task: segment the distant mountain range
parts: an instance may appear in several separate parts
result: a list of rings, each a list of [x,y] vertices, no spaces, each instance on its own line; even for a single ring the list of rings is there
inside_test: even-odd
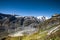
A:
[[[3,13],[0,13],[0,19],[3,19],[7,17],[9,19],[9,21],[13,21],[13,20],[19,20],[21,25],[25,24],[24,25],[27,25],[28,24],[28,25],[32,23],[39,23],[41,20],[45,20],[49,18],[45,17],[46,19],[43,18],[44,18],[39,16],[39,17],[34,17],[34,16],[16,16],[17,15],[3,14]],[[29,24],[28,23],[29,23]]]
[[[36,18],[41,19],[44,17],[45,17],[46,20],[50,18],[48,17],[43,16],[39,16]]]

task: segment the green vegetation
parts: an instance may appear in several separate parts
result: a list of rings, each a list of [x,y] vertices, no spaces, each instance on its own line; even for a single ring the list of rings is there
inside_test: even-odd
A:
[[[9,37],[6,39],[13,40],[20,40],[18,39],[25,40],[35,40],[42,39],[46,36],[46,32],[41,34],[38,32],[39,33],[35,33],[31,35],[26,35],[22,37]]]
[[[10,40],[60,40],[60,30],[56,31],[58,32],[52,33],[54,34],[47,35],[48,31],[44,30],[46,31],[40,31],[42,30],[39,31],[36,33],[29,35],[25,35],[21,37],[9,37],[5,40],[9,39]],[[48,29],[49,30],[52,28]],[[56,24],[55,26],[57,26]]]

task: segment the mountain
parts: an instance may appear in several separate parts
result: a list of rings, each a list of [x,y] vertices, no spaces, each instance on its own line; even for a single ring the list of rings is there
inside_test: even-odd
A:
[[[11,22],[12,21],[16,19],[17,18],[13,15],[7,14],[0,13],[0,19],[8,18]]]
[[[56,35],[58,35],[60,33],[60,14],[55,14],[51,16],[51,18],[45,17],[44,16],[34,17],[34,16],[19,16],[19,17],[17,17],[13,15],[10,15],[10,14],[8,15],[8,14],[2,14],[0,15],[1,19],[0,19],[0,24],[1,26],[0,26],[0,32],[2,32],[2,33],[0,33],[0,39],[2,37],[3,33],[4,33],[4,35],[6,36],[5,34],[7,34],[7,36],[10,35],[10,38],[11,40],[15,40],[13,38],[11,39],[11,35],[13,35],[15,37],[15,36],[20,36],[20,33],[23,34],[23,37],[21,37],[21,40],[25,40],[26,39],[26,40],[50,40],[51,38],[54,40],[55,38],[56,37],[57,40],[59,39],[56,37]],[[14,20],[12,19],[12,21],[9,21],[10,20],[10,16],[11,18],[17,18],[15,19]],[[7,18],[5,19],[6,16]],[[6,32],[4,33],[5,30]],[[2,21],[4,19],[4,21]],[[59,31],[58,33],[57,31]],[[7,19],[9,19],[7,20]],[[9,30],[7,31],[7,30]],[[12,34],[10,35],[10,34]],[[31,35],[31,34],[33,34]],[[48,34],[50,34],[48,35]],[[55,35],[55,37],[54,36]],[[58,37],[60,37],[58,36]],[[7,39],[8,40],[8,38]],[[9,17],[8,16],[9,16]],[[2,21],[2,22],[1,22]],[[19,37],[20,38],[20,37]],[[47,39],[48,38],[48,39]]]
[[[41,19],[44,17],[45,17],[46,20],[50,18],[48,17],[43,16],[39,16],[36,18]]]
[[[25,17],[21,16],[19,17],[15,17],[18,19],[19,19],[21,25],[27,26],[33,23],[39,23],[40,21],[40,20],[33,16],[23,16]]]

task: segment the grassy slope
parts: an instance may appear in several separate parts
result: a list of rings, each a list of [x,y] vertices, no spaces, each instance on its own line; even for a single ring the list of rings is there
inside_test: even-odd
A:
[[[58,39],[59,40],[60,39],[58,35],[54,37],[54,35],[47,36],[47,31],[46,32],[45,31],[41,32],[41,30],[38,32],[31,35],[26,35],[22,37],[8,37],[6,40],[57,40]],[[46,29],[48,30],[52,28]],[[53,36],[52,38],[51,36]],[[54,26],[55,27],[56,25]],[[60,33],[60,32],[59,32]],[[59,35],[60,35],[60,34]]]
[[[47,37],[47,32],[40,34],[41,33],[36,33],[31,35],[23,36],[21,40],[60,40],[60,30],[55,33],[48,36]],[[15,38],[10,38],[10,40],[19,40],[19,37],[13,37]],[[20,36],[20,38],[21,38],[21,37]]]
[[[46,32],[40,34],[40,32],[36,32],[38,33],[35,33],[31,35],[26,35],[22,37],[9,37],[5,40],[20,40],[18,39],[25,40],[33,40],[44,39],[42,38],[46,36]]]

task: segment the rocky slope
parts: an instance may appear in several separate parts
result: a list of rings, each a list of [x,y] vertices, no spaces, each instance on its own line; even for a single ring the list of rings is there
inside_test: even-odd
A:
[[[50,39],[53,40],[53,39],[51,39],[51,37],[50,37],[52,34],[57,35],[57,33],[56,33],[60,27],[59,24],[60,25],[60,14],[54,15],[50,19],[47,20],[45,20],[45,18],[42,18],[43,19],[43,21],[40,20],[40,19],[38,19],[36,17],[33,17],[33,16],[25,16],[25,17],[20,16],[20,17],[15,17],[15,16],[12,16],[12,17],[17,18],[14,21],[9,21],[10,19],[8,18],[9,20],[6,19],[4,19],[7,20],[7,21],[4,22],[4,24],[3,23],[1,23],[1,26],[3,26],[4,25],[6,29],[10,29],[8,31],[10,33],[10,30],[13,33],[10,35],[9,39],[12,40],[13,39],[13,40],[15,40],[15,38],[14,39],[11,37],[11,35],[14,36],[14,37],[18,35],[19,36],[18,38],[20,39],[20,36],[19,35],[20,33],[24,34],[24,36],[22,37],[21,40],[50,40]],[[36,29],[38,29],[38,31]],[[37,32],[35,32],[36,30]],[[31,34],[30,36],[29,34]],[[51,34],[51,33],[53,33]],[[7,39],[7,40],[9,40]],[[11,16],[10,16],[11,17]],[[3,22],[3,21],[2,21]],[[4,27],[3,28],[4,28]],[[55,33],[56,33],[56,34]],[[53,37],[52,37],[53,38]],[[12,38],[12,39],[11,38]],[[48,39],[47,39],[48,38]],[[17,39],[16,40],[17,40]]]

